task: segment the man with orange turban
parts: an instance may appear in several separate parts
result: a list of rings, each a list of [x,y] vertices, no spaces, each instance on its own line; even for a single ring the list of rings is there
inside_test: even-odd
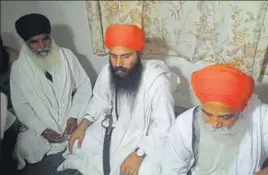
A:
[[[177,174],[184,175],[188,174],[197,175],[240,175],[267,174],[267,169],[261,170],[263,162],[268,156],[268,106],[260,101],[253,93],[254,89],[254,83],[253,79],[237,69],[229,65],[223,64],[216,64],[204,68],[192,74],[191,83],[194,91],[201,104],[185,112],[179,116],[170,131],[164,151],[162,162],[162,175],[172,175]]]
[[[159,174],[159,156],[160,152],[155,151],[160,149],[164,143],[168,129],[175,120],[174,109],[174,102],[170,85],[170,72],[168,68],[162,61],[156,60],[143,61],[140,57],[140,53],[143,49],[145,44],[145,39],[144,32],[138,26],[126,24],[127,25],[111,25],[106,29],[105,43],[109,50],[109,63],[102,70],[97,79],[88,111],[88,116],[83,119],[76,130],[71,136],[69,140],[69,150],[71,154],[67,155],[65,162],[57,169],[62,170],[70,168],[77,169],[84,175],[155,175]]]

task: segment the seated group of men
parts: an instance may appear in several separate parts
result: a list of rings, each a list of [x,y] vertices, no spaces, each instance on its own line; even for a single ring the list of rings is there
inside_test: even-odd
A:
[[[220,64],[211,65],[193,73],[191,79],[191,85],[201,104],[188,110],[175,118],[169,67],[161,60],[142,60],[140,53],[145,47],[145,36],[143,30],[137,26],[130,24],[112,25],[107,28],[105,36],[105,44],[109,51],[109,63],[103,67],[97,79],[93,89],[90,80],[74,54],[71,50],[58,46],[51,36],[51,25],[48,19],[40,14],[28,14],[18,19],[15,24],[16,30],[19,35],[25,42],[16,61],[12,65],[10,77],[11,100],[17,119],[28,128],[24,131],[19,133],[14,151],[15,158],[18,162],[18,169],[23,169],[27,163],[36,163],[42,160],[44,156],[63,152],[65,160],[58,168],[58,172],[68,169],[76,169],[85,175],[184,175],[188,174],[205,175],[238,175],[267,174],[268,170],[261,167],[268,154],[268,106],[260,101],[254,93],[254,79],[230,65]]]

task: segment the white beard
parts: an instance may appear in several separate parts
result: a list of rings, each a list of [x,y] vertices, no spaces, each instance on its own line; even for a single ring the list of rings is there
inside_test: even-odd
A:
[[[237,144],[241,139],[241,137],[248,126],[248,122],[241,113],[238,117],[237,121],[235,121],[234,125],[230,128],[214,128],[209,124],[205,123],[204,120],[201,120],[200,123],[200,127],[208,132],[214,140],[220,143],[231,144]]]
[[[227,175],[235,156],[238,154],[240,143],[243,137],[243,135],[248,127],[248,120],[243,117],[241,114],[238,119],[235,123],[232,128],[224,128],[214,129],[211,125],[204,122],[203,117],[199,116],[198,120],[200,128],[200,140],[198,154],[198,159],[195,171],[196,171],[196,174],[205,175],[211,175],[209,174],[218,175]]]
[[[37,55],[37,54],[32,52],[29,47],[26,47],[27,53],[30,58],[37,67],[42,71],[49,71],[56,67],[60,62],[61,57],[60,53],[60,49],[58,45],[52,40],[51,48],[50,48],[48,53],[46,54]]]

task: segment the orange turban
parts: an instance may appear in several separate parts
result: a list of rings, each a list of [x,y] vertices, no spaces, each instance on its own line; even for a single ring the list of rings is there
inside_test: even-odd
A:
[[[136,51],[142,51],[144,47],[145,39],[145,35],[142,29],[137,26],[138,25],[124,24],[120,24],[122,25],[114,24],[116,25],[112,25],[107,28],[105,38],[105,44],[107,48],[115,47],[117,46],[121,46],[125,47],[130,48]]]
[[[211,65],[193,73],[191,79],[191,83],[194,91],[199,101],[203,104],[207,102],[220,102],[231,107],[236,110],[241,111],[246,107],[248,101],[251,97],[253,92],[254,86],[254,81],[252,77],[248,76],[239,70],[230,65],[224,64],[218,64],[214,65]]]

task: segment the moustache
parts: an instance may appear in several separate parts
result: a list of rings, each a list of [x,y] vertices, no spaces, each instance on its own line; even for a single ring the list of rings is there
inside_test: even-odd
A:
[[[122,72],[126,72],[130,71],[126,68],[122,67],[115,67],[114,70],[116,72],[120,71]]]
[[[37,55],[47,55],[50,49],[48,48],[42,48],[37,50]]]

